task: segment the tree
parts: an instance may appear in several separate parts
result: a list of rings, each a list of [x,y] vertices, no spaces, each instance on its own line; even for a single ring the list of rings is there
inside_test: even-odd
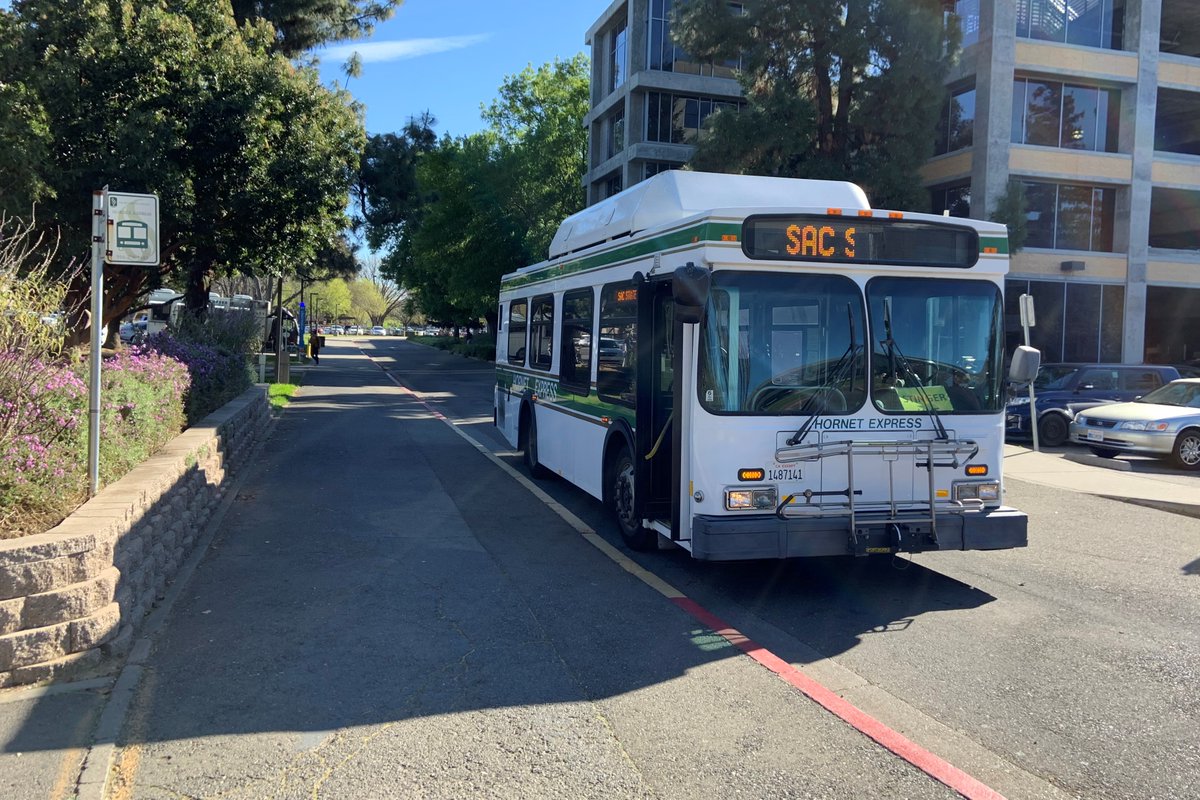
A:
[[[137,267],[107,269],[105,321],[123,316],[144,289],[164,280],[185,286],[191,308],[204,308],[211,277],[237,272],[278,274],[349,249],[339,235],[346,223],[345,200],[359,161],[365,133],[350,95],[323,87],[314,69],[296,66],[274,51],[274,31],[263,22],[237,26],[227,7],[202,0],[181,0],[168,7],[153,0],[128,0],[121,4],[90,0],[65,5],[55,0],[20,0],[2,21],[6,35],[0,42],[0,84],[19,86],[28,109],[27,147],[43,159],[28,167],[27,192],[0,195],[6,210],[17,214],[30,196],[40,196],[39,224],[62,231],[62,252],[81,260],[87,257],[91,218],[86,198],[98,187],[159,194],[162,267],[155,273]],[[69,296],[73,305],[91,291],[85,280],[74,282]],[[6,161],[0,158],[0,177],[14,174]]]
[[[695,57],[716,62],[741,58],[739,77],[747,102],[740,112],[720,111],[710,120],[710,128],[700,139],[692,164],[702,170],[855,181],[864,187],[875,204],[899,208],[926,208],[928,203],[916,171],[932,153],[933,134],[946,94],[943,81],[958,49],[958,30],[943,25],[941,0],[794,0],[790,2],[745,2],[745,14],[731,17],[725,0],[698,0],[679,7],[674,28],[679,44]]]
[[[484,317],[495,330],[496,303],[501,275],[546,258],[549,244],[562,219],[584,207],[583,180],[587,134],[582,122],[588,108],[588,61],[581,55],[507,77],[496,100],[483,113],[491,129],[456,139],[445,137],[434,147],[423,147],[414,156],[416,196],[404,194],[406,217],[388,230],[384,274],[411,291],[418,307],[429,319],[449,325],[464,325]]]
[[[239,24],[263,20],[270,23],[275,31],[275,48],[286,57],[294,57],[314,48],[334,41],[364,38],[370,35],[376,23],[389,20],[404,0],[232,0],[232,10]]]

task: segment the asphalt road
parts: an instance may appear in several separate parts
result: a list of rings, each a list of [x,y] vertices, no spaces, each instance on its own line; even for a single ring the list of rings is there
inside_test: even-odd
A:
[[[718,565],[696,562],[680,551],[629,555],[772,651],[825,680],[863,708],[941,754],[1010,797],[1063,795],[1090,798],[1200,798],[1200,520],[1113,501],[1009,480],[1007,501],[1031,514],[1030,547],[1015,551],[925,554],[903,563],[831,560]],[[366,347],[386,368],[450,417],[465,421],[473,436],[507,450],[490,425],[491,375],[487,366],[398,342],[376,340]],[[619,537],[604,508],[563,481],[550,479],[540,486],[617,545]],[[1153,462],[1135,465],[1140,472],[1165,469]]]
[[[579,536],[564,520],[427,410],[432,406],[511,465],[519,462],[491,427],[492,367],[397,339],[334,339],[277,426],[259,471],[246,477],[215,540],[157,634],[121,735],[112,798],[400,797],[943,798],[956,793],[849,727],[747,657]],[[1009,798],[1200,798],[1200,520],[1010,480],[1008,500],[1031,515],[1030,547],[1007,552],[926,554],[910,561],[833,559],[725,564],[694,562],[685,552],[626,553],[606,510],[567,483],[551,478],[537,486],[642,567],[891,728]],[[99,710],[91,693],[31,700],[27,721],[11,737],[32,760],[76,747]],[[68,797],[63,770],[47,761],[51,798]]]

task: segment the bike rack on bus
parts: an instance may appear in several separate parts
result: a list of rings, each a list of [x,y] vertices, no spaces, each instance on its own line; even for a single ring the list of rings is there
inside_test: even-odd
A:
[[[781,463],[813,462],[832,457],[845,456],[847,466],[847,489],[839,491],[814,491],[810,489],[786,496],[775,511],[784,520],[798,518],[844,517],[848,520],[851,550],[857,555],[866,555],[866,535],[870,527],[884,527],[891,531],[897,551],[901,542],[901,525],[928,525],[931,542],[937,544],[937,515],[939,511],[954,513],[983,509],[983,503],[979,500],[937,502],[933,467],[957,468],[978,454],[978,443],[969,440],[933,439],[929,440],[855,441],[833,441],[779,448],[776,452],[776,460]],[[861,520],[854,496],[863,494],[854,485],[854,461],[856,456],[876,456],[887,462],[889,478],[887,516]],[[928,500],[898,503],[895,497],[892,467],[902,455],[924,456],[924,460],[916,460],[915,465],[928,471]],[[825,496],[846,497],[842,502],[812,501]]]

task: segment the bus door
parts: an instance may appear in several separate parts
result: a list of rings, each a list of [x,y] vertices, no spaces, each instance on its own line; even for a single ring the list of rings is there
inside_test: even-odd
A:
[[[681,354],[677,343],[682,342],[681,325],[675,319],[671,279],[646,281],[639,286],[636,429],[637,448],[636,495],[642,499],[642,518],[670,521],[673,537],[678,535],[679,498],[673,487],[677,486],[679,471],[677,401]]]

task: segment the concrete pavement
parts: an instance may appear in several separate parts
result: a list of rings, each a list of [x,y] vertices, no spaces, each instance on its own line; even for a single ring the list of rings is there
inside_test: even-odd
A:
[[[1109,459],[1091,455],[1071,447],[1056,448],[1038,453],[1026,446],[1007,444],[1004,449],[1005,477],[1060,489],[1145,505],[1167,511],[1200,518],[1200,473],[1181,471],[1153,459],[1130,457]]]

